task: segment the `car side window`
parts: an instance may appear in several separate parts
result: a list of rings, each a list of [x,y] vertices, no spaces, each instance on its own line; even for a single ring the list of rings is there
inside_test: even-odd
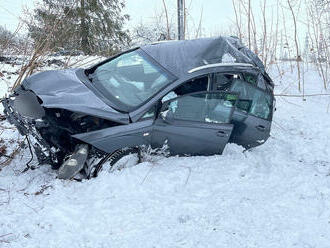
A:
[[[269,119],[270,117],[272,106],[272,99],[271,95],[262,90],[261,90],[242,80],[235,80],[231,86],[230,91],[239,93],[239,99],[236,107],[242,111],[263,119]]]
[[[209,79],[208,75],[206,75],[201,77],[195,78],[182,84],[175,89],[174,90],[175,94],[176,94],[179,96],[196,92],[207,91],[208,89]]]
[[[254,86],[258,86],[258,81],[259,79],[257,75],[256,74],[248,73],[243,73],[243,80],[253,85]]]
[[[258,87],[264,90],[268,89],[266,87],[266,83],[262,74],[259,74],[258,77]]]
[[[232,84],[235,79],[242,79],[241,75],[240,74],[230,73],[215,73],[213,76],[213,90],[227,90]]]
[[[196,92],[206,91],[209,89],[210,79],[209,75],[204,75],[204,76],[192,79],[182,84],[173,90],[163,97],[162,102],[164,102],[174,98],[180,96],[193,93]]]
[[[161,118],[166,119],[170,119],[188,121],[192,121],[208,123],[229,123],[231,119],[233,108],[235,105],[239,95],[226,92],[222,92],[200,92],[191,94],[176,98],[164,103],[160,113]]]

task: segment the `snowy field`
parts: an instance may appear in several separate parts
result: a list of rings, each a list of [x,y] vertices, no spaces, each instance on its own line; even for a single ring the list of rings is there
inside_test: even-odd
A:
[[[81,182],[59,180],[49,166],[42,166],[36,169],[21,173],[30,157],[28,151],[20,152],[11,163],[1,168],[0,175],[0,246],[5,248],[38,247],[89,247],[93,248],[120,247],[224,247],[237,248],[250,247],[263,248],[267,247],[330,248],[330,96],[307,97],[305,102],[300,98],[277,97],[277,109],[275,113],[270,139],[263,145],[244,153],[242,148],[233,144],[227,145],[223,155],[207,157],[152,157],[142,164],[113,173],[103,171],[98,178]],[[282,79],[278,75],[278,71],[275,66],[271,74],[275,81],[277,94],[296,94],[296,75],[290,72],[288,65],[279,65],[285,72]],[[322,90],[322,83],[317,73],[311,67],[305,74],[305,94],[330,93]],[[0,132],[0,140],[10,146],[11,142],[22,139],[14,129],[6,129]],[[9,80],[6,75],[0,79],[1,94],[5,92],[5,80],[9,85],[16,79],[14,74]],[[10,126],[2,120],[0,127]],[[5,69],[15,71],[18,66]]]

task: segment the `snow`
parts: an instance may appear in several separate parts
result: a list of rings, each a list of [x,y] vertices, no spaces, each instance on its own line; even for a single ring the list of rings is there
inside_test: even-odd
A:
[[[204,157],[148,157],[142,164],[111,173],[104,171],[96,179],[80,182],[59,180],[49,166],[42,166],[36,169],[21,173],[31,156],[27,150],[18,154],[11,164],[4,166],[0,172],[0,247],[94,247],[240,247],[306,247],[328,248],[330,243],[330,124],[329,96],[318,97],[294,98],[278,97],[271,135],[266,143],[245,153],[243,148],[234,144],[227,145],[223,155]],[[276,93],[296,94],[296,73],[291,73],[287,64],[280,64],[280,69],[285,71],[283,78],[279,77],[277,68],[273,68],[272,73],[276,86]],[[311,66],[305,74],[305,93],[326,93],[322,88],[322,83],[316,71]],[[1,135],[7,145],[13,139],[22,139],[15,130],[6,129]],[[9,126],[4,122],[0,122],[0,126]]]

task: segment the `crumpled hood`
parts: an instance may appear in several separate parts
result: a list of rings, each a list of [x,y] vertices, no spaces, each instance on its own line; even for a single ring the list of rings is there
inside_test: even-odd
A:
[[[68,69],[66,70],[55,70],[38,73],[31,76],[24,80],[22,84],[25,89],[33,91],[43,102],[42,106],[49,108],[56,108],[65,109],[74,112],[82,113],[110,120],[117,121],[121,123],[128,123],[129,121],[128,114],[124,114],[117,111],[106,104],[77,77],[76,72],[81,69]]]

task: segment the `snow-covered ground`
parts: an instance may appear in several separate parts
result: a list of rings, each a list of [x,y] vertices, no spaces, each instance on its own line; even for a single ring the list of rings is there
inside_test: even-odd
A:
[[[19,153],[14,161],[0,170],[0,247],[133,247],[229,247],[233,248],[252,247],[303,247],[330,248],[330,96],[307,97],[307,99],[278,97],[270,139],[263,145],[244,153],[242,148],[233,144],[227,145],[223,155],[207,157],[154,157],[136,166],[112,173],[105,171],[97,178],[81,182],[56,180],[56,174],[47,166],[21,173],[30,157],[28,151]],[[296,93],[296,75],[291,73],[287,65],[280,65],[286,72],[281,80],[275,66],[272,75],[276,84],[276,93]],[[305,93],[321,93],[322,84],[316,72],[311,67],[305,75]],[[8,144],[19,137],[15,130],[7,129],[0,136]],[[4,122],[0,122],[0,126],[9,125]]]

